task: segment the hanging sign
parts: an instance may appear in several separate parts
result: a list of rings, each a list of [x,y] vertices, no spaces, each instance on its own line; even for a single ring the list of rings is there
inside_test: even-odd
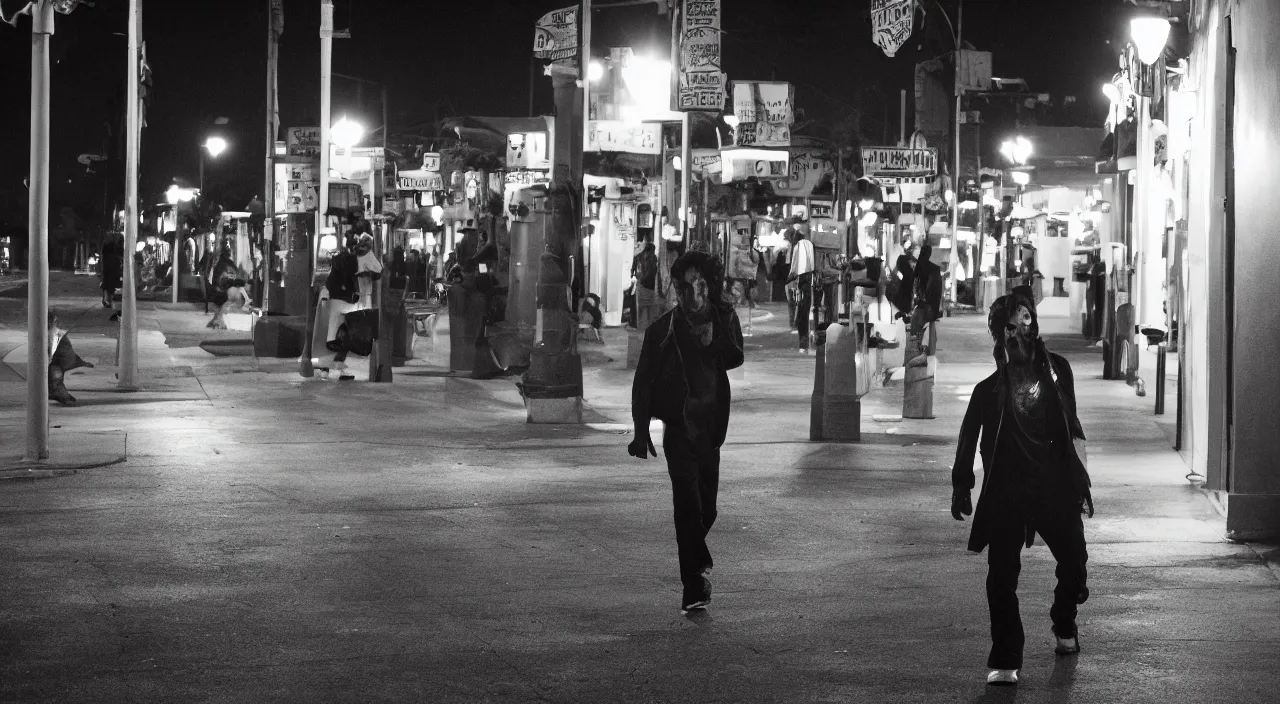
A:
[[[512,171],[505,172],[504,177],[504,184],[508,186],[523,187],[531,186],[542,183],[549,183],[550,179],[546,171],[538,170],[517,169]]]
[[[397,182],[397,191],[437,191],[444,190],[444,183],[440,172],[421,170],[403,170],[398,173]]]
[[[441,161],[440,154],[436,152],[427,152],[422,155],[423,162],[421,170],[435,172],[439,172],[440,170]]]
[[[873,39],[874,43],[881,48],[888,57],[894,57],[896,52],[912,34],[915,9],[913,0],[871,0],[871,19]]]
[[[809,216],[814,219],[829,219],[833,217],[833,203],[830,201],[819,201],[815,200],[810,203],[811,206]]]
[[[722,172],[722,159],[721,152],[717,149],[693,149],[691,152],[692,161],[694,170],[698,172],[714,174]]]
[[[789,170],[786,177],[773,182],[773,190],[776,195],[790,197],[808,197],[827,175],[835,174],[835,166],[828,155],[816,150],[793,151],[790,156]]]
[[[937,150],[933,148],[919,149],[900,147],[863,147],[861,151],[864,171],[864,176],[875,178],[886,177],[920,177],[935,176],[937,172]]]
[[[320,158],[320,127],[315,127],[289,127],[286,131],[286,143],[287,155],[291,157]]]
[[[680,11],[678,41],[679,61],[675,71],[677,80],[672,109],[678,111],[719,111],[723,109],[727,80],[721,69],[721,0],[684,0]]]
[[[545,132],[530,132],[528,133],[512,133],[507,135],[506,166],[510,169],[521,168],[550,170],[550,156],[548,150],[549,133]]]
[[[733,86],[733,107],[738,123],[734,130],[734,142],[735,146],[784,147],[790,146],[791,136],[790,129],[794,119],[794,90],[790,83],[780,82],[734,81]]]
[[[535,58],[551,61],[562,61],[572,59],[578,55],[578,6],[572,6],[547,13],[538,20],[535,26],[534,52]]]
[[[723,163],[723,182],[743,181],[749,178],[763,179],[778,179],[787,177],[789,169],[787,152],[781,151],[769,158],[761,159],[754,155],[746,158],[736,157],[732,151],[725,151],[721,156],[726,159]]]
[[[587,126],[587,144],[586,151],[595,152],[623,152],[639,154],[661,154],[661,123],[643,123],[635,124],[618,121],[590,120]]]

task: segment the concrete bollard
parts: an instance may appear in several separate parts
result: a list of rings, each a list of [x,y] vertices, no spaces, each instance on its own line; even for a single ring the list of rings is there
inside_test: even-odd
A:
[[[825,344],[821,346],[824,371],[821,421],[822,425],[822,439],[835,441],[856,442],[860,441],[861,404],[857,386],[859,357],[858,341],[855,331],[847,324],[834,324],[825,329]]]
[[[815,336],[815,369],[814,386],[811,396],[810,423],[810,441],[823,441],[823,421],[825,386],[825,334],[819,331]]]
[[[936,372],[936,324],[932,319],[932,311],[926,306],[918,306],[912,318],[911,329],[908,333],[904,359],[904,381],[903,418],[930,419],[935,418],[932,411],[933,389]]]
[[[643,344],[644,332],[637,330],[627,330],[628,344],[627,348],[626,365],[626,369],[635,369],[637,368]]]

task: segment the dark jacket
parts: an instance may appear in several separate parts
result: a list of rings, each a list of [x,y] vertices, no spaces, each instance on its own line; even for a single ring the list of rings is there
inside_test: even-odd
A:
[[[900,277],[896,290],[891,299],[891,303],[902,313],[909,313],[913,307],[914,285],[915,272],[910,255],[905,253],[896,258],[895,268]]]
[[[356,276],[358,269],[358,259],[355,254],[347,250],[343,250],[332,258],[330,271],[325,284],[331,298],[352,303],[358,302],[360,293]]]
[[[104,245],[101,261],[102,281],[101,288],[113,290],[121,288],[123,272],[123,245],[116,242],[109,242]]]
[[[914,286],[918,291],[920,296],[931,309],[935,319],[940,318],[942,314],[941,307],[943,288],[943,282],[940,267],[922,255],[916,266]]]
[[[997,371],[976,385],[961,426],[952,474],[953,490],[970,491],[976,482],[973,467],[975,447],[980,453],[984,469],[982,488],[974,514],[968,549],[980,553],[990,542],[989,528],[992,511],[1011,510],[1009,506],[994,506],[995,500],[988,495],[989,480],[994,473],[1018,470],[1016,458],[1006,458],[996,454],[997,439],[1004,422],[1015,422],[1005,418],[1001,372]],[[1088,502],[1092,511],[1091,484],[1087,470],[1075,451],[1073,439],[1085,439],[1076,411],[1073,375],[1069,363],[1059,355],[1049,352],[1052,374],[1057,377],[1052,387],[1056,390],[1058,407],[1063,410],[1060,430],[1055,433],[1054,444],[1063,453],[1056,464],[1065,474],[1066,484],[1075,495],[1070,497],[1075,502]],[[1035,534],[1028,532],[1027,545],[1031,544]]]
[[[719,448],[726,438],[731,398],[727,372],[744,364],[743,337],[738,317],[732,309],[716,309],[711,345],[703,347],[693,338],[693,332],[678,306],[655,320],[646,330],[632,389],[632,411],[637,437],[648,433],[649,420],[656,417],[671,427],[690,429],[690,418],[702,413],[690,410],[710,404],[713,409],[711,418],[693,417],[693,427],[707,427],[706,439],[712,447]],[[714,381],[716,391],[714,399],[696,399],[698,389],[706,388]]]

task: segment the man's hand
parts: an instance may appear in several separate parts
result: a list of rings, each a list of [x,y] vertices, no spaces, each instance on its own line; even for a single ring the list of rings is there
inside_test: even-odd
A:
[[[959,521],[963,521],[962,515],[972,515],[973,511],[970,494],[970,490],[956,489],[953,493],[951,507],[951,512],[954,519]]]
[[[648,433],[637,434],[636,438],[629,444],[628,451],[629,455],[641,459],[647,459],[646,450],[656,458],[657,454],[656,450]]]

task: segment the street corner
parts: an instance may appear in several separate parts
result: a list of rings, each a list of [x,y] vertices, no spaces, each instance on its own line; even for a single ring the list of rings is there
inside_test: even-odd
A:
[[[6,442],[0,449],[0,480],[31,480],[52,478],[74,474],[81,471],[102,468],[127,462],[127,444],[128,434],[122,430],[87,432],[61,432],[56,425],[49,437],[49,457],[43,460],[24,460],[20,437],[16,438],[17,442]]]

